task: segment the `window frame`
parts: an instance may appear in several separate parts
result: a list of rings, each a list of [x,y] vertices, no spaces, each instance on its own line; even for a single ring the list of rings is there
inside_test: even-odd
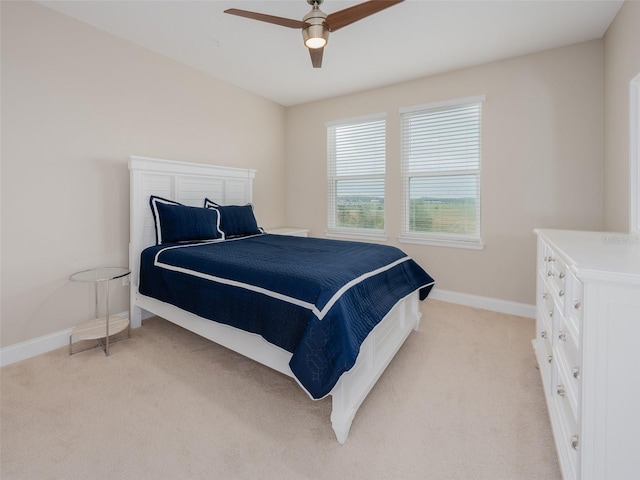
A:
[[[474,96],[407,107],[399,109],[401,135],[402,201],[402,228],[399,242],[408,243],[480,250],[484,248],[482,240],[481,212],[482,198],[481,192],[482,156],[482,116],[483,104],[486,99],[485,95]],[[479,129],[480,141],[478,154],[479,158],[478,168],[459,170],[446,170],[435,172],[416,172],[412,174],[409,170],[405,147],[405,134],[404,119],[405,115],[417,112],[440,109],[449,107],[453,108],[473,104],[479,104]],[[443,177],[450,177],[457,175],[474,175],[476,179],[476,219],[477,231],[474,235],[436,232],[418,232],[410,231],[410,183],[412,178]]]
[[[387,192],[387,173],[386,169],[387,149],[387,112],[382,112],[374,114],[326,122],[327,138],[327,229],[325,233],[327,237],[358,239],[362,240],[387,241],[386,229],[387,221],[387,204],[386,200]],[[346,175],[339,176],[335,173],[336,159],[332,157],[330,132],[331,128],[343,126],[353,126],[378,121],[382,121],[384,125],[384,169],[382,173],[376,174]],[[370,180],[381,179],[383,183],[384,198],[383,229],[368,228],[350,228],[337,226],[337,194],[336,181],[341,180],[354,180],[357,179]]]

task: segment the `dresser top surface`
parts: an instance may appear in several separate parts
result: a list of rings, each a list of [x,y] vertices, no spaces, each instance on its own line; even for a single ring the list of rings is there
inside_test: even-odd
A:
[[[563,260],[568,263],[577,271],[587,275],[608,274],[620,275],[633,278],[634,282],[640,282],[640,237],[622,233],[578,231],[570,230],[536,229],[535,233],[545,240],[548,244],[564,257]]]

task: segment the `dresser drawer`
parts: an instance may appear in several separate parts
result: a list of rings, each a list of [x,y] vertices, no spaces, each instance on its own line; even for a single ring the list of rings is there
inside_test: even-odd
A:
[[[555,318],[556,322],[556,329],[554,330],[553,343],[562,353],[566,358],[568,363],[573,367],[577,367],[581,366],[580,344],[581,344],[580,336],[580,332],[574,329],[572,324],[564,315],[557,313]]]
[[[543,338],[538,334],[538,338],[535,342],[535,353],[538,366],[540,372],[541,378],[545,393],[548,397],[550,394],[550,389],[553,387],[552,378],[553,356],[551,343],[549,337]]]
[[[574,331],[566,317],[562,315],[558,315],[556,319],[557,328],[554,332],[554,336],[552,340],[554,358],[561,378],[557,381],[565,387],[566,395],[573,409],[577,421],[578,408],[581,392],[581,372],[582,368],[580,350],[579,332]]]
[[[554,429],[554,433],[556,445],[561,462],[561,466],[564,480],[568,480],[580,478],[579,465],[580,460],[579,456],[580,440],[579,430],[578,426],[574,420],[570,406],[566,398],[558,394],[555,388],[552,394],[551,405],[555,422]]]
[[[555,274],[556,276],[555,267],[555,258],[553,252],[547,245],[543,245],[544,250],[544,254],[542,258],[542,263],[539,268],[538,272],[541,277],[543,282],[551,292],[551,285],[553,282]]]
[[[581,382],[580,375],[580,367],[576,366],[572,367],[573,364],[568,361],[565,350],[560,346],[556,346],[552,352],[553,360],[555,364],[556,371],[555,382],[554,386],[556,394],[565,398],[569,405],[574,424],[578,422],[578,410],[580,403]]]
[[[583,283],[575,276],[573,272],[569,271],[566,284],[565,312],[568,322],[572,324],[572,328],[577,331],[580,331],[582,327],[583,313],[584,289]]]
[[[551,341],[551,332],[546,333],[548,331],[544,330],[539,332],[537,342],[536,341],[537,346],[536,349],[539,350],[539,357],[540,363],[551,364],[553,359],[553,353]]]
[[[564,310],[564,305],[566,294],[566,285],[565,285],[567,273],[567,266],[562,260],[554,256],[551,256],[550,265],[550,269],[547,274],[549,281],[548,283],[553,296],[563,310]]]
[[[553,327],[554,303],[552,299],[551,294],[547,293],[543,293],[543,299],[538,305],[538,316],[540,319],[540,330],[545,331],[550,338],[552,337]]]

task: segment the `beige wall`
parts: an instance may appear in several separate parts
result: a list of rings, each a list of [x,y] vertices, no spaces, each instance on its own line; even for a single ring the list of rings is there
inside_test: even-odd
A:
[[[604,99],[605,103],[604,116],[604,225],[606,230],[629,232],[629,201],[629,153],[630,149],[629,134],[629,91],[630,83],[640,72],[640,1],[626,1],[623,5],[604,36]]]
[[[448,73],[392,86],[290,108],[286,112],[287,147],[286,216],[288,224],[310,228],[313,236],[324,236],[327,221],[326,198],[326,122],[380,112],[387,112],[387,208],[386,227],[390,244],[399,246],[412,256],[434,276],[440,289],[532,304],[535,296],[535,239],[532,230],[539,227],[600,230],[603,224],[602,202],[603,108],[603,45],[601,39],[589,42]],[[483,109],[482,186],[482,237],[487,246],[481,251],[439,247],[398,244],[401,202],[399,128],[398,108],[482,94],[487,95]]]
[[[68,276],[75,271],[101,265],[128,265],[129,203],[128,158],[130,154],[258,169],[254,192],[257,218],[263,226],[281,226],[284,220],[284,107],[172,61],[31,2],[2,2],[1,6],[2,90],[2,140],[1,345],[6,346],[68,328],[93,316],[92,292],[87,285],[69,283]],[[116,288],[113,311],[126,310],[126,288]]]

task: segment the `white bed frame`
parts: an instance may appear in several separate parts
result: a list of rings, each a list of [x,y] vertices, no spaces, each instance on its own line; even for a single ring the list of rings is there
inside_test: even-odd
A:
[[[131,271],[131,319],[133,328],[141,327],[142,317],[157,315],[282,373],[294,377],[289,367],[290,353],[265,341],[261,336],[197,316],[171,305],[143,295],[138,292],[140,255],[143,249],[155,243],[155,229],[149,203],[150,194],[174,200],[186,205],[202,206],[205,196],[218,204],[244,204],[252,202],[252,188],[256,170],[214,166],[138,157],[131,157],[129,162],[130,176],[130,230],[129,263]],[[396,305],[364,341],[354,367],[343,375],[330,393],[332,397],[331,424],[339,443],[344,444],[348,436],[351,424],[360,405],[413,329],[417,330],[421,316],[418,306],[418,293],[414,292]]]

